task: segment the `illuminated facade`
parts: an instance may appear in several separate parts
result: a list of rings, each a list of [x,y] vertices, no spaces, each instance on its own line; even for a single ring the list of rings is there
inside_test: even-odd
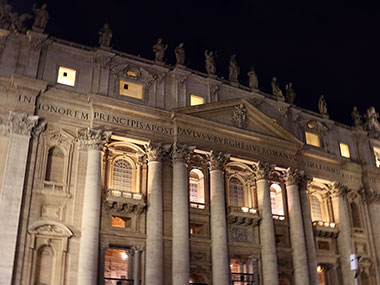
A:
[[[116,51],[106,47],[92,48],[52,38],[36,30],[16,34],[3,29],[0,33],[0,220],[2,233],[0,237],[0,284],[144,284],[148,285],[193,284],[354,284],[354,273],[350,268],[350,253],[360,255],[358,277],[360,284],[380,284],[379,262],[380,254],[380,141],[376,128],[350,127],[332,121],[327,116],[301,109],[275,96],[206,74],[188,69],[182,65],[171,66]]]

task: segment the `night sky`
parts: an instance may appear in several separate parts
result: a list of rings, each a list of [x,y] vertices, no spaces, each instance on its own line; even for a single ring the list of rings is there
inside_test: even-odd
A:
[[[236,53],[241,70],[239,80],[242,85],[248,85],[247,73],[250,66],[254,67],[259,79],[259,86],[262,91],[271,93],[271,78],[276,75],[285,95],[285,84],[291,80],[297,96],[295,102],[298,106],[318,112],[317,102],[320,95],[324,94],[327,102],[330,118],[349,125],[352,125],[351,112],[355,104],[363,114],[371,104],[380,113],[380,89],[379,85],[380,49],[380,5],[373,1],[340,1],[336,0],[324,1],[248,0],[216,1],[212,0],[198,1],[162,1],[124,0],[92,1],[52,0],[37,2],[38,6],[47,2],[50,16],[46,31],[49,35],[91,46],[98,46],[98,32],[104,23],[108,22],[113,32],[112,47],[117,50],[154,60],[152,46],[160,36],[169,47],[166,56],[166,63],[175,65],[174,49],[180,42],[184,42],[186,51],[186,63],[189,68],[205,72],[204,63],[204,49],[214,50],[216,54],[217,74],[221,77],[228,78],[228,62],[231,55]],[[14,0],[9,2],[18,13],[26,12],[32,14],[33,0]]]

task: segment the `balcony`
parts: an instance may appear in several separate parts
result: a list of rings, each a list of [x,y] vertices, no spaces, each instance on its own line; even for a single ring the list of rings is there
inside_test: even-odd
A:
[[[190,208],[197,209],[203,209],[201,210],[205,209],[205,203],[194,202],[190,201]]]
[[[146,204],[144,201],[144,195],[140,193],[135,193],[128,191],[112,189],[107,189],[106,193],[105,202],[104,202],[107,210],[111,210],[111,209],[115,210],[119,212],[130,213],[141,214],[145,210]]]
[[[322,237],[336,238],[338,235],[339,231],[336,227],[336,224],[331,222],[317,221],[313,221],[312,223],[314,231],[315,236]]]
[[[245,207],[229,206],[228,209],[227,219],[229,224],[244,225],[248,226],[250,225],[254,225],[254,226],[258,225],[260,218],[258,214],[258,210],[257,209]]]

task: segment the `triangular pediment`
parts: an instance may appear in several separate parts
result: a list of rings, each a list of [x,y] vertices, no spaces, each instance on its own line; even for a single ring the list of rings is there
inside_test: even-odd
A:
[[[182,114],[189,118],[199,119],[204,120],[205,125],[207,122],[225,126],[227,128],[236,130],[236,132],[243,132],[247,134],[256,135],[264,137],[273,138],[299,145],[304,145],[301,141],[283,127],[274,119],[268,116],[256,107],[246,100],[242,99],[233,99],[224,101],[196,106],[176,109],[173,111],[178,115]]]

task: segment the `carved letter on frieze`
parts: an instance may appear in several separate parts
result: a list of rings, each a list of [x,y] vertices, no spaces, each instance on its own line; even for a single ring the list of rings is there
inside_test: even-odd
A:
[[[185,161],[185,160],[190,153],[195,149],[195,146],[190,146],[190,147],[186,145],[182,145],[176,142],[172,145],[171,154],[173,161]]]
[[[163,147],[161,143],[157,144],[153,144],[152,142],[148,142],[150,143],[145,147],[147,155],[148,162],[155,161],[161,161],[166,154],[167,154],[167,150]]]
[[[287,186],[294,185],[298,185],[301,180],[301,179],[303,172],[289,167],[289,168],[285,170],[283,178]]]
[[[97,130],[89,128],[88,128],[84,130],[80,130],[79,133],[77,140],[79,141],[81,150],[102,150],[103,146],[103,142],[107,141],[111,136],[112,133],[108,131]]]
[[[221,152],[217,152],[211,151],[209,155],[208,153],[208,158],[210,171],[215,170],[222,170],[224,166],[227,162],[229,160],[230,156],[229,154],[224,154]]]
[[[274,168],[270,166],[269,163],[263,163],[259,161],[253,167],[254,172],[255,174],[256,180],[267,179],[270,173],[273,169]]]

